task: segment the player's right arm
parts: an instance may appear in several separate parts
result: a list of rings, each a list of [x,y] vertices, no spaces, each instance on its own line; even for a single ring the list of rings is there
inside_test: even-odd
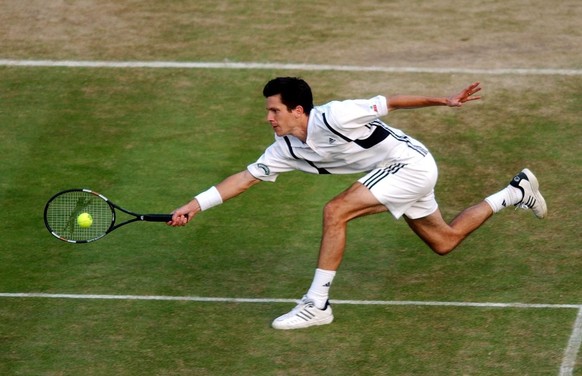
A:
[[[173,211],[172,220],[167,224],[173,226],[184,226],[198,213],[204,209],[217,205],[241,194],[254,185],[261,181],[253,176],[247,169],[238,173],[231,175],[215,186],[197,196],[193,200]]]

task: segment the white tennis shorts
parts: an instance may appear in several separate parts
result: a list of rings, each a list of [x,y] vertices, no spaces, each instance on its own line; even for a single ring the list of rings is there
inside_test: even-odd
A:
[[[399,219],[403,214],[412,219],[425,217],[435,212],[438,207],[434,193],[434,189],[438,176],[438,169],[435,161],[430,153],[417,161],[409,164],[401,163],[395,163],[387,167],[373,170],[358,181],[368,188],[371,192],[381,203],[385,205],[395,218]]]

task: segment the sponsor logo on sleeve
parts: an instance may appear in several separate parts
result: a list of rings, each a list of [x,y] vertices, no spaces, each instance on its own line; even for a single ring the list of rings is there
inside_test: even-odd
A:
[[[263,171],[264,175],[268,176],[269,174],[270,176],[270,170],[268,166],[262,163],[258,163],[257,166],[257,167]]]

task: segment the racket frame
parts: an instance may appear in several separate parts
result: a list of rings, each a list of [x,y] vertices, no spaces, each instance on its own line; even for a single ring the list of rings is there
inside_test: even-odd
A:
[[[68,189],[57,193],[48,200],[44,210],[44,222],[46,227],[51,234],[58,239],[69,243],[80,244],[93,242],[102,238],[114,230],[127,224],[139,221],[156,222],[167,222],[171,220],[172,216],[171,214],[139,214],[121,207],[113,202],[103,195],[90,189],[84,188],[76,188],[74,189]],[[58,234],[49,224],[47,219],[47,215],[51,202],[58,197],[70,192],[84,192],[95,196],[106,202],[111,211],[112,215],[111,222],[107,230],[100,235],[90,239],[80,240],[68,239]],[[117,216],[117,210],[134,217],[123,222],[116,224]]]

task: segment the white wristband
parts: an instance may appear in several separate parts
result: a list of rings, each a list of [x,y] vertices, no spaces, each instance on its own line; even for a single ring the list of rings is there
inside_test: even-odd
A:
[[[219,192],[215,186],[214,186],[209,189],[197,195],[195,198],[198,202],[201,210],[202,211],[206,210],[218,205],[222,204],[223,202],[222,198]]]

